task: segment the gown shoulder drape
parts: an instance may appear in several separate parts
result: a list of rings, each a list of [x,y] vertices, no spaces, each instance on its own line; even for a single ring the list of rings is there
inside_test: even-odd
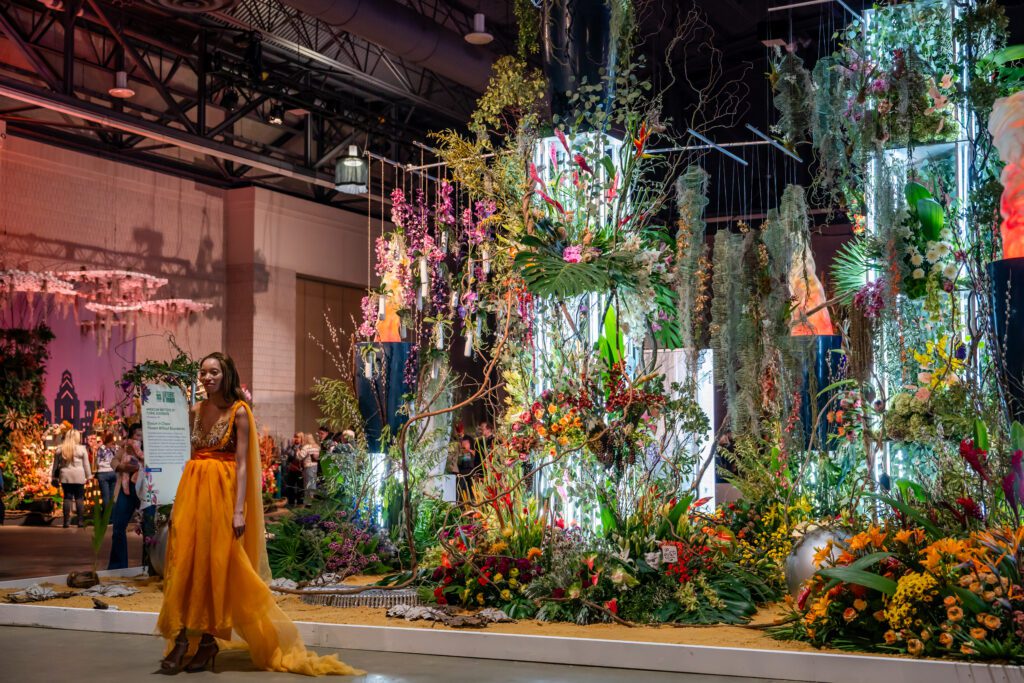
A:
[[[339,661],[334,655],[321,657],[305,649],[294,623],[282,612],[269,588],[270,574],[266,548],[262,501],[262,477],[257,431],[251,408],[240,400],[205,434],[196,418],[192,432],[192,455],[183,472],[174,502],[165,569],[164,597],[157,628],[170,649],[177,634],[184,628],[193,642],[203,633],[213,634],[227,648],[247,647],[254,664],[261,669],[311,675],[337,674],[352,675],[363,673]],[[236,467],[237,431],[234,419],[241,408],[249,426],[246,471],[245,530],[240,540],[235,538],[232,521],[236,489]]]

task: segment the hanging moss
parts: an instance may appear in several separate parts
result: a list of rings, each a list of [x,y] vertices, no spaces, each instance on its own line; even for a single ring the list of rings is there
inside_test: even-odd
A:
[[[791,145],[807,142],[812,122],[812,97],[813,85],[810,72],[804,67],[803,60],[794,54],[788,52],[774,63],[772,75],[775,107],[781,116],[774,128]]]
[[[708,202],[707,193],[709,174],[698,166],[689,166],[676,182],[677,205],[679,214],[676,239],[677,282],[676,287],[679,297],[679,318],[683,348],[700,348],[701,322],[707,310],[708,249],[705,241],[706,227],[702,217]]]

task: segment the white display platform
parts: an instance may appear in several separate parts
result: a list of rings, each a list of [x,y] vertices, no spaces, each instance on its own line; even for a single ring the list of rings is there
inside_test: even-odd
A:
[[[867,680],[894,683],[1024,683],[1024,668],[1013,666],[976,664],[875,656],[765,650],[607,640],[400,627],[389,627],[297,622],[304,643],[311,646],[402,653],[464,657],[684,673],[724,675],[828,683],[862,683]],[[37,627],[151,635],[155,632],[157,614],[149,612],[111,611],[51,606],[0,604],[0,625]]]

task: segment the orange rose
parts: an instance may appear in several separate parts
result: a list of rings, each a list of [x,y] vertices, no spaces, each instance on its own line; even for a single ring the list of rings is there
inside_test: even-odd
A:
[[[957,606],[947,608],[947,617],[950,621],[957,622],[963,619],[963,610]]]

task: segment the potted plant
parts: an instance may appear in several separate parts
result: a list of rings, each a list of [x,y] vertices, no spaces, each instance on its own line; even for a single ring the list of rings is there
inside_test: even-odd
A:
[[[97,504],[93,506],[92,529],[91,544],[94,556],[93,570],[84,572],[70,572],[67,578],[67,586],[75,588],[89,588],[100,583],[97,571],[100,553],[113,509],[113,503],[107,505]]]

